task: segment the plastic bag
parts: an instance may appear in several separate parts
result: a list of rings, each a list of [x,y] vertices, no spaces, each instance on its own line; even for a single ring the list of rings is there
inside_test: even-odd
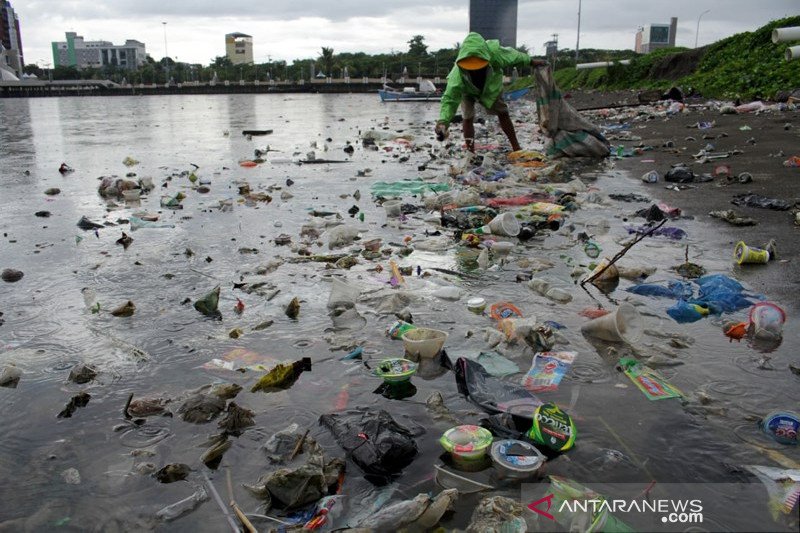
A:
[[[491,376],[480,363],[464,358],[458,358],[454,365],[447,361],[453,368],[459,393],[463,395],[470,401],[492,414],[506,412],[530,419],[535,408],[544,403],[523,387]]]
[[[320,424],[330,430],[337,442],[354,462],[368,475],[367,479],[374,481],[370,476],[378,476],[380,482],[386,481],[388,477],[398,473],[412,462],[418,451],[413,432],[395,421],[387,411],[365,408],[357,408],[337,414],[322,415],[319,420]]]

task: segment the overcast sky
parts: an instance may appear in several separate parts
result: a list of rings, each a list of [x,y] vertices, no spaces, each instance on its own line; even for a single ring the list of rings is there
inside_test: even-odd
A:
[[[88,40],[105,40],[122,45],[126,39],[135,39],[145,43],[148,54],[157,60],[165,56],[165,44],[170,57],[179,61],[208,64],[217,56],[225,55],[224,34],[242,32],[253,36],[255,62],[317,58],[322,47],[332,47],[335,53],[360,51],[375,53],[407,51],[410,38],[422,34],[430,50],[451,47],[462,40],[468,29],[468,0],[400,0],[395,2],[371,0],[271,0],[264,1],[176,0],[10,0],[20,19],[25,63],[52,63],[51,41],[65,41],[65,31],[74,31]],[[707,10],[701,19],[698,43],[702,46],[733,34],[756,29],[771,20],[800,14],[800,0],[584,0],[582,4],[580,48],[633,49],[636,28],[651,23],[668,23],[671,16],[679,17],[676,45],[694,47],[698,17]],[[543,54],[543,44],[554,32],[559,35],[559,48],[576,48],[579,0],[519,0],[517,40],[538,55]]]

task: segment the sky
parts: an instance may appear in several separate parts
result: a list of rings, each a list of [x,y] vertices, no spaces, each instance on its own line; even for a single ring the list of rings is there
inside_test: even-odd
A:
[[[206,64],[225,54],[225,33],[241,32],[253,36],[255,62],[318,58],[322,47],[334,48],[334,53],[348,52],[385,53],[406,51],[412,36],[423,35],[429,51],[453,47],[467,34],[469,23],[469,0],[403,0],[396,2],[369,0],[271,0],[264,1],[182,0],[10,0],[20,19],[25,61],[45,67],[52,62],[52,41],[65,41],[65,32],[74,31],[88,40],[103,40],[118,44],[134,39],[145,43],[148,54],[158,61],[166,55],[177,61]],[[578,35],[578,7],[581,3],[580,48],[632,49],[637,28],[652,23],[668,23],[673,15],[679,18],[675,45],[689,47],[706,45],[736,33],[754,30],[772,20],[800,14],[800,0],[667,0],[519,0],[517,44],[525,44],[534,55],[543,55],[543,43],[558,33],[559,48],[575,49]]]

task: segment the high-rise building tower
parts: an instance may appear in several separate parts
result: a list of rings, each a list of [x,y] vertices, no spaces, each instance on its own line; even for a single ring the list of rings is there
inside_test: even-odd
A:
[[[470,0],[469,7],[469,31],[479,33],[486,39],[498,39],[503,46],[516,47],[518,0]]]
[[[252,36],[237,32],[235,33],[226,34],[225,38],[226,46],[226,56],[234,65],[243,64],[254,64]]]
[[[5,0],[0,0],[0,42],[6,50],[5,57],[9,68],[14,71],[21,77],[24,65],[24,60],[20,30],[19,19],[9,1]]]

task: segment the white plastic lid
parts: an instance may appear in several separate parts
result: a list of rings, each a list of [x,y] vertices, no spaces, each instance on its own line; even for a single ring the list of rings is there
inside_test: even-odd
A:
[[[499,465],[510,470],[521,472],[532,472],[538,470],[545,461],[545,456],[540,453],[532,444],[518,440],[509,439],[494,442],[491,449],[491,456],[494,462]],[[511,456],[507,455],[507,450],[517,444],[533,454],[526,456]]]

